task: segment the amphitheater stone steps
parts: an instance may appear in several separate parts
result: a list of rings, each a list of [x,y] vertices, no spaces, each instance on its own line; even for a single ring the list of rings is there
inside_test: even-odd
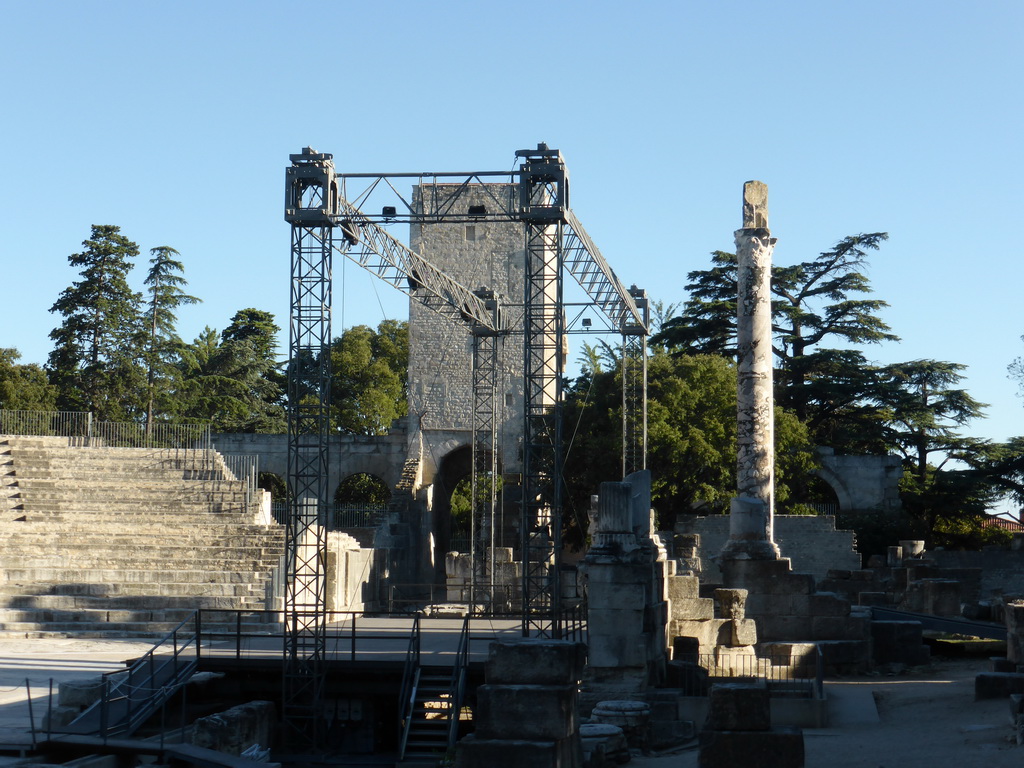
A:
[[[155,636],[167,633],[198,608],[248,612],[245,624],[264,627],[261,610],[272,605],[267,588],[285,550],[282,526],[260,524],[248,506],[245,487],[231,476],[220,457],[211,452],[74,446],[68,439],[0,436],[0,636],[74,635],[79,636]]]

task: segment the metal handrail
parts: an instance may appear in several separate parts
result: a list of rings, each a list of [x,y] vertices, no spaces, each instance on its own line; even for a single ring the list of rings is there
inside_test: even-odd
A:
[[[449,691],[449,729],[447,746],[449,750],[454,747],[458,734],[458,728],[465,692],[469,663],[470,637],[470,623],[473,616],[467,615],[464,620],[458,647],[453,665],[451,685]]]
[[[51,733],[95,733],[106,739],[112,735],[131,734],[189,678],[198,665],[199,651],[198,610],[168,633],[126,670],[107,672],[102,675],[102,692],[100,698],[65,727],[54,727],[47,722],[47,739]],[[196,656],[186,660],[182,657],[191,649]],[[33,738],[36,739],[36,726],[32,722]],[[89,724],[98,714],[98,724]],[[124,708],[123,713],[115,713],[119,706]]]
[[[169,424],[165,423],[150,424],[149,430],[143,422],[107,422],[95,420],[91,412],[0,410],[0,434],[23,436],[65,437],[84,447],[120,447],[193,449],[203,451],[211,450],[212,445],[210,424],[202,423]]]
[[[414,621],[405,662],[402,685],[399,701],[399,727],[401,735],[399,747],[399,760],[404,759],[405,751],[414,713],[416,695],[421,671],[420,658],[421,645],[420,620],[417,615]]]

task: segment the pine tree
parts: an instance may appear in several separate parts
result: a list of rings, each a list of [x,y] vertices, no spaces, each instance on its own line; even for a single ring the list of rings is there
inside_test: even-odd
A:
[[[148,398],[146,420],[147,433],[151,430],[155,415],[155,406],[158,399],[165,400],[171,390],[174,376],[178,369],[174,365],[176,352],[182,343],[176,332],[176,310],[179,306],[199,303],[200,299],[185,293],[182,287],[188,284],[182,274],[184,270],[183,264],[174,258],[180,255],[178,251],[168,246],[162,246],[151,249],[150,269],[144,282],[148,290],[147,322],[148,328],[148,340],[146,356]],[[165,401],[159,410],[165,414],[170,408]]]
[[[63,322],[49,334],[56,346],[48,357],[47,371],[58,390],[58,406],[61,410],[90,411],[100,420],[133,421],[141,419],[145,412],[144,332],[140,310],[142,296],[129,287],[127,277],[139,252],[138,246],[121,234],[119,227],[108,225],[93,225],[90,239],[83,242],[84,251],[68,256],[70,265],[80,269],[81,278],[63,291],[49,311],[61,314]]]

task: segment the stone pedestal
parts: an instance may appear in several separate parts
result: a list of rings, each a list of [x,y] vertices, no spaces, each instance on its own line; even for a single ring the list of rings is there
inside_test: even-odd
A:
[[[477,705],[474,713],[475,733],[459,741],[456,747],[456,768],[519,768],[527,765],[539,768],[581,768],[582,762],[577,693],[585,652],[583,645],[564,641],[527,640],[510,643],[492,643],[485,673],[486,683],[477,689]]]
[[[771,726],[770,695],[764,680],[751,683],[737,683],[717,684],[711,688],[707,722],[699,755],[699,767],[704,768],[732,768],[743,765],[755,765],[759,768],[801,768],[804,764],[804,750],[802,730],[795,728],[775,728]]]
[[[650,539],[649,494],[633,486],[649,486],[649,473],[643,472],[630,477],[630,482],[601,484],[596,518],[592,524],[592,545],[580,568],[587,583],[589,655],[584,687],[588,701],[640,695],[648,686],[663,681],[667,651],[666,627],[668,616],[665,589],[669,562],[658,559],[658,550]]]

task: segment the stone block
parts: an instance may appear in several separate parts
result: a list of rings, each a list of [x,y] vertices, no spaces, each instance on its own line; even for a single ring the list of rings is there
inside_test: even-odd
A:
[[[560,640],[524,639],[516,642],[497,642],[491,643],[485,669],[485,677],[488,684],[574,685],[581,679],[586,652],[584,644]]]
[[[1017,664],[1008,658],[996,657],[991,658],[992,667],[991,671],[996,672],[1017,672]]]
[[[667,579],[668,598],[673,601],[684,599],[695,599],[699,597],[699,590],[700,586],[698,577],[693,576],[672,576]]]
[[[839,617],[848,616],[850,612],[850,602],[833,593],[821,592],[817,592],[808,596],[808,609],[811,614],[817,616],[834,616]]]
[[[678,620],[709,620],[714,618],[714,604],[713,600],[695,597],[689,598],[670,599],[670,618]]]
[[[975,700],[997,698],[1006,698],[1014,694],[1024,694],[1024,673],[1008,673],[988,672],[977,675],[975,681]]]
[[[733,731],[708,733],[706,742],[701,746],[698,761],[699,768],[732,768],[747,765],[763,768],[804,768],[804,745],[802,732],[799,728],[779,727],[768,731]]]
[[[715,731],[767,731],[771,728],[770,713],[770,695],[766,684],[763,680],[752,683],[717,683],[712,686],[709,696],[708,718],[705,728]]]
[[[757,628],[755,620],[751,619],[733,619],[731,622],[732,635],[731,636],[731,645],[736,646],[750,646],[757,643]]]
[[[642,603],[632,608],[614,609],[590,607],[588,611],[588,632],[590,636],[601,635],[605,636],[614,635],[629,635],[638,636],[644,632],[644,623],[645,607]]]
[[[948,616],[955,617],[961,615],[961,587],[958,581],[947,579],[928,579],[923,582],[925,591],[925,612],[939,616]]]
[[[644,584],[632,583],[602,583],[589,585],[588,590],[588,604],[591,610],[596,609],[620,609],[633,608],[644,605],[648,601],[647,590]]]
[[[576,705],[576,690],[574,685],[553,686],[535,685],[493,685],[488,683],[477,688],[477,706],[474,713],[475,731],[479,739],[509,739],[526,738],[539,741],[549,740],[553,741],[568,738],[578,730],[578,717]]]
[[[865,640],[842,640],[838,641],[823,641],[816,643],[821,652],[824,667],[827,673],[848,673],[866,670],[870,666],[869,649],[869,643]],[[927,646],[920,646],[927,652]]]
[[[873,660],[877,663],[905,663],[915,665],[919,663],[922,655],[920,650],[923,646],[921,623],[915,622],[891,621],[872,621],[870,625],[873,653]]]
[[[539,768],[582,768],[582,746],[578,735],[558,741],[498,740],[484,740],[475,735],[469,735],[456,744],[455,768],[479,768],[484,765],[490,768],[521,768],[528,766]]]
[[[672,658],[679,661],[696,662],[700,653],[700,643],[699,639],[691,636],[673,636],[672,643]]]
[[[270,745],[276,724],[275,705],[268,701],[253,701],[214,715],[197,719],[193,724],[191,736],[191,743],[197,746],[237,755],[254,744],[265,746]]]
[[[811,638],[825,640],[858,639],[866,636],[865,620],[856,617],[842,616],[816,616],[811,619],[812,633]]]
[[[103,679],[100,675],[93,678],[61,682],[58,685],[58,705],[64,707],[73,707],[81,709],[92,704],[101,698],[103,690]]]
[[[807,616],[779,615],[768,614],[757,617],[759,637],[762,642],[777,640],[799,641],[813,639],[811,617]]]
[[[644,640],[635,635],[610,635],[596,636],[591,633],[588,644],[588,667],[633,667],[640,668],[645,667],[648,660]]]

